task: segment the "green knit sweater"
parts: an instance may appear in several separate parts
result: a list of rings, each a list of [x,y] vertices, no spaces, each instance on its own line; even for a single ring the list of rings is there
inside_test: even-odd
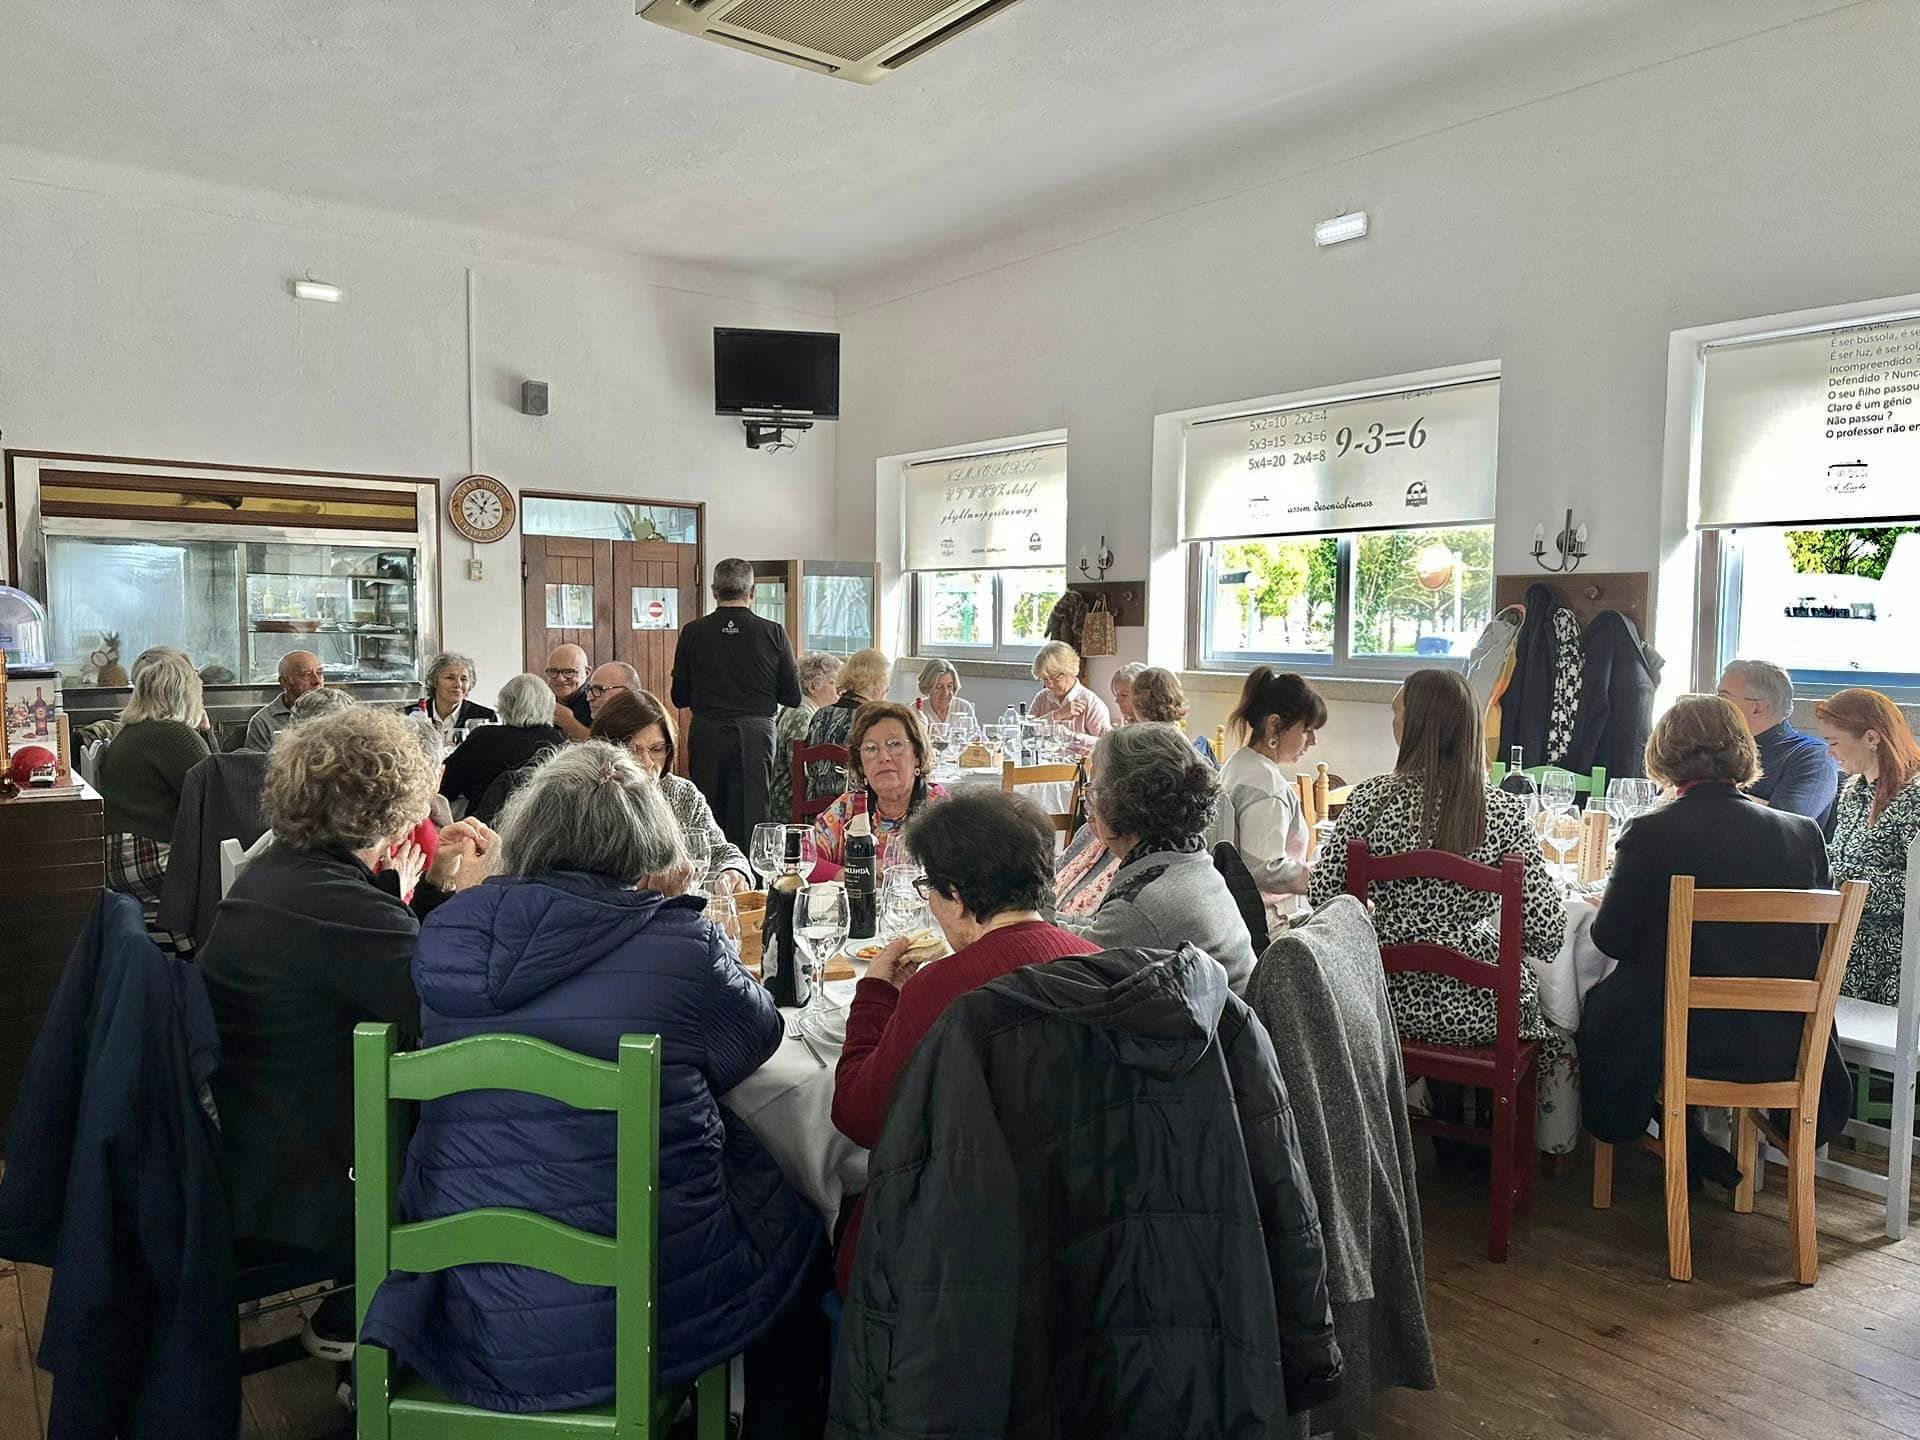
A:
[[[179,721],[148,720],[122,726],[99,760],[98,782],[104,801],[106,830],[111,834],[128,833],[170,843],[186,773],[209,754],[208,745],[196,729]]]

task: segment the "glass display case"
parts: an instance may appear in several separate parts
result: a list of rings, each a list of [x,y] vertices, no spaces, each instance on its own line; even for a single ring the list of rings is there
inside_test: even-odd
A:
[[[412,548],[363,542],[181,538],[50,534],[45,538],[51,661],[75,684],[121,685],[134,658],[152,644],[176,645],[192,655],[210,683],[273,684],[281,657],[294,650],[318,653],[330,681],[416,681],[427,640],[422,633],[418,554]]]

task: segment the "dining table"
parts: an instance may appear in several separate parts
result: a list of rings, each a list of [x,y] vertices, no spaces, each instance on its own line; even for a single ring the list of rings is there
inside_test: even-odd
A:
[[[839,1044],[827,1040],[798,1038],[795,1026],[798,1010],[789,1008],[780,1011],[785,1034],[778,1048],[758,1070],[720,1097],[721,1104],[744,1121],[766,1148],[790,1183],[814,1205],[831,1232],[846,1197],[866,1189],[868,1152],[838,1131],[831,1115]],[[823,988],[825,997],[841,1008],[839,1032],[865,962],[855,960],[856,979],[830,982]]]
[[[1050,814],[1066,814],[1071,810],[1073,785],[1069,780],[1019,785],[1015,792],[1032,801],[1044,812]],[[934,777],[954,791],[971,787],[986,787],[999,790],[1003,782],[1003,772],[999,766],[978,768],[964,768],[950,774],[939,774]]]

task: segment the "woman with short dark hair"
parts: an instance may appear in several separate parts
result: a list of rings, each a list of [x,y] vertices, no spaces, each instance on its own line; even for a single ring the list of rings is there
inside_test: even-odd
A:
[[[1191,942],[1225,968],[1234,994],[1242,994],[1254,962],[1251,937],[1235,901],[1215,867],[1206,843],[1219,801],[1219,784],[1210,766],[1193,751],[1182,734],[1171,725],[1143,721],[1104,733],[1093,754],[1094,784],[1088,788],[1089,823],[1117,863],[1107,892],[1089,920],[1071,927],[1099,948],[1177,949],[1183,942]]]
[[[1640,1136],[1655,1115],[1663,1071],[1668,897],[1673,877],[1690,874],[1701,888],[1803,890],[1829,886],[1828,857],[1817,822],[1803,816],[1767,807],[1744,794],[1760,771],[1754,739],[1734,704],[1716,695],[1684,696],[1658,720],[1646,749],[1647,773],[1676,792],[1673,801],[1634,820],[1618,841],[1614,868],[1591,935],[1597,947],[1620,962],[1585,998],[1578,1033],[1582,1115],[1586,1128],[1603,1141],[1622,1145]],[[1714,1079],[1757,1084],[1793,1078],[1803,1026],[1799,1015],[1717,1010],[1697,1013],[1689,1019],[1688,1074]],[[1703,925],[1693,930],[1692,971],[1696,976],[1812,979],[1823,943],[1819,927]],[[1816,1133],[1821,1144],[1844,1124],[1852,1095],[1845,1066],[1836,1046],[1826,1055]],[[1732,1157],[1690,1128],[1689,1168],[1730,1187],[1740,1179]]]
[[[835,1080],[832,1112],[835,1125],[858,1144],[870,1148],[878,1142],[894,1085],[920,1040],[956,998],[1023,966],[1096,951],[1101,947],[1045,921],[1040,913],[1051,884],[1054,832],[1048,819],[1027,799],[989,790],[968,790],[926,810],[908,826],[904,837],[907,853],[926,871],[921,890],[954,953],[922,969],[904,961],[914,937],[899,937],[880,952],[857,987]],[[857,1204],[844,1231],[836,1266],[843,1293],[851,1276],[861,1217]]]

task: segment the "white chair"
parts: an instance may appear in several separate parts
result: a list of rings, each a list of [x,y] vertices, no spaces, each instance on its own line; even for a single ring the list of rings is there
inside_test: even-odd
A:
[[[82,746],[77,765],[81,778],[91,787],[98,789],[97,779],[99,759],[108,744],[107,740],[98,740]]]
[[[1843,1133],[1884,1146],[1888,1153],[1887,1174],[1837,1161],[1824,1150],[1815,1165],[1817,1175],[1857,1190],[1885,1197],[1885,1234],[1891,1239],[1903,1239],[1908,1227],[1916,1097],[1916,1050],[1920,1041],[1920,895],[1920,842],[1918,838],[1908,854],[1906,903],[1902,940],[1902,969],[1897,1005],[1885,1006],[1843,996],[1836,1003],[1834,1030],[1847,1064],[1891,1073],[1893,1081],[1891,1125],[1850,1119]],[[1784,1159],[1769,1148],[1769,1159]]]
[[[273,843],[273,833],[269,830],[258,838],[252,846],[243,848],[237,839],[229,838],[222,841],[220,847],[221,879],[221,892],[223,897],[229,893],[234,882],[253,860],[257,859]]]

